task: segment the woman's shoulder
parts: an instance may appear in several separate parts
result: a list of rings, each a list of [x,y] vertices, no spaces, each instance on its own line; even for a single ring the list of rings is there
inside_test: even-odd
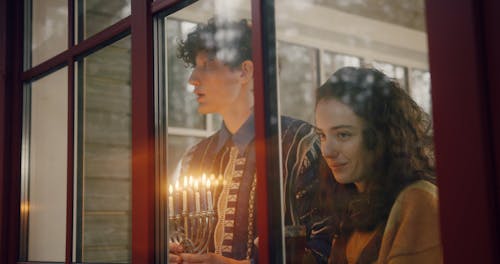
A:
[[[399,194],[391,210],[386,226],[380,254],[381,260],[397,259],[401,260],[401,263],[441,263],[441,249],[439,235],[439,218],[437,186],[427,181],[420,180],[405,187]]]
[[[405,187],[399,194],[391,209],[386,228],[390,230],[409,229],[408,231],[416,236],[419,232],[413,232],[422,228],[425,229],[438,223],[438,204],[437,189],[436,185],[424,180],[420,180]]]
[[[428,181],[424,180],[419,180],[413,183],[412,183],[404,188],[399,194],[397,198],[394,206],[399,204],[407,206],[422,206],[427,204],[430,202],[437,205],[438,191],[436,185]]]

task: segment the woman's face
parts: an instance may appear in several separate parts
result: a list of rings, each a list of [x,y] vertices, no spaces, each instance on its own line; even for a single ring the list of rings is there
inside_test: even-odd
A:
[[[359,191],[364,191],[366,176],[372,167],[374,156],[373,152],[366,149],[365,144],[363,144],[363,132],[365,125],[363,120],[355,114],[349,106],[335,99],[323,99],[317,104],[316,111],[316,124],[321,141],[322,153],[335,177],[338,182],[343,184],[354,183]]]

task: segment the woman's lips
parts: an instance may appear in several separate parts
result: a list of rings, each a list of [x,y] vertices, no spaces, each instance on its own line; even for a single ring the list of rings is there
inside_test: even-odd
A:
[[[348,163],[337,163],[329,162],[329,165],[332,169],[337,170],[344,168],[347,164]]]

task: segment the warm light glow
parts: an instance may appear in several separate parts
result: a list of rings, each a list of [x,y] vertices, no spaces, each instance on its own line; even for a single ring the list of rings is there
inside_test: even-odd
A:
[[[20,206],[21,213],[25,213],[29,212],[29,203],[27,202],[22,202]]]
[[[210,179],[208,179],[206,183],[207,188],[210,189],[211,183]]]
[[[169,188],[169,194],[171,195],[173,192],[173,187],[170,183]]]
[[[195,191],[198,191],[199,183],[197,178],[194,182],[194,185]]]
[[[184,176],[184,188],[187,188],[188,184],[188,180],[187,176]]]
[[[177,180],[175,184],[175,190],[178,191],[180,190],[179,181]]]

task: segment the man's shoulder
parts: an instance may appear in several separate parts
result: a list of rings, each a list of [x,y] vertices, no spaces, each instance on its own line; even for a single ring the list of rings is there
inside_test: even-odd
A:
[[[313,127],[313,125],[303,120],[302,120],[287,116],[281,116],[281,123],[282,127],[297,126],[302,126]]]
[[[290,136],[297,137],[295,136],[303,137],[307,135],[315,136],[315,130],[313,125],[305,121],[286,116],[281,116],[281,131],[282,137]]]

